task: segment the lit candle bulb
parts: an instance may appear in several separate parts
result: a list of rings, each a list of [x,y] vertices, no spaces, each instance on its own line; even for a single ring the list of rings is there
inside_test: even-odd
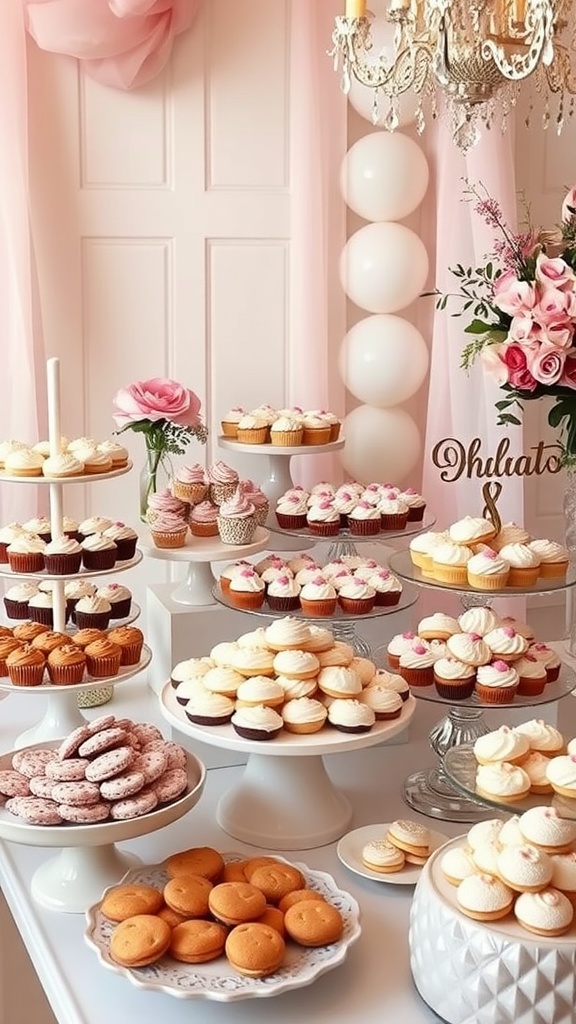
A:
[[[346,9],[345,13],[347,18],[360,18],[366,16],[366,0],[346,0]]]

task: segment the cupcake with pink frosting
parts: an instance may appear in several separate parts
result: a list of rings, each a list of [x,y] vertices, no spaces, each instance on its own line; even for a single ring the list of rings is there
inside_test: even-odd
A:
[[[236,471],[221,460],[212,463],[208,469],[207,474],[209,485],[209,497],[212,502],[218,506],[224,501],[233,496],[239,483],[239,477]]]
[[[150,530],[153,541],[156,547],[166,549],[180,548],[184,546],[188,530],[188,525],[185,520],[173,512],[165,512],[157,515],[152,525]]]
[[[165,514],[165,513],[178,516],[181,520],[185,522],[189,514],[190,508],[190,504],[174,496],[167,487],[149,495],[145,519],[151,526],[158,517]],[[106,526],[113,525],[110,520]]]
[[[193,507],[190,515],[189,522],[190,531],[194,537],[210,537],[218,535],[218,506],[206,499]]]
[[[265,493],[251,479],[247,479],[241,482],[241,486],[244,493],[247,498],[254,506],[257,525],[264,526],[267,520],[270,506],[269,500]]]
[[[191,466],[182,466],[177,469],[172,486],[172,492],[174,496],[193,505],[200,503],[207,497],[209,488],[208,481],[204,468],[199,464],[195,464]]]
[[[223,543],[233,545],[245,545],[251,542],[257,526],[254,504],[248,499],[239,485],[235,491],[232,497],[223,501],[220,505],[217,517],[218,532]]]

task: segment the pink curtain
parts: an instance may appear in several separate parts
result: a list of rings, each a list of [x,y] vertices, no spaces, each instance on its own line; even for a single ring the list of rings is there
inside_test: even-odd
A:
[[[0,129],[0,297],[0,329],[3,385],[0,406],[0,439],[14,438],[33,442],[44,436],[46,431],[43,350],[39,311],[36,270],[30,231],[28,200],[27,82],[26,75],[26,39],[23,10],[19,3],[0,2]],[[38,488],[4,484],[0,488],[0,522],[22,521],[37,513]]]
[[[423,488],[432,509],[451,509],[452,519],[481,512],[483,504],[481,489],[487,478],[468,477],[464,471],[457,482],[443,482],[439,470],[432,462],[430,456],[436,444],[443,438],[457,439],[466,449],[474,438],[481,438],[481,456],[494,455],[502,438],[510,444],[509,454],[521,453],[523,440],[521,428],[496,427],[497,415],[494,404],[503,394],[484,372],[479,362],[468,375],[460,366],[461,349],[471,337],[462,333],[471,316],[451,317],[460,307],[456,299],[443,311],[435,313],[433,326]],[[474,211],[474,203],[461,201],[466,179],[478,186],[481,182],[500,205],[505,221],[513,227],[516,223],[516,198],[512,132],[484,131],[480,143],[464,156],[454,146],[449,125],[443,119],[431,133],[432,164],[435,168],[435,210],[432,196],[428,251],[436,272],[431,281],[443,292],[456,292],[457,281],[447,268],[459,264],[478,267],[493,250],[494,234]],[[514,477],[505,479],[498,506],[503,521],[523,522],[523,485],[520,479]],[[456,463],[461,452],[456,444],[452,451]]]
[[[345,297],[338,279],[338,257],[345,240],[345,209],[338,185],[339,168],[346,151],[346,99],[340,91],[331,60],[327,57],[335,16],[342,13],[342,0],[323,0],[320,4],[306,0],[291,0],[290,162],[290,207],[291,213],[288,396],[290,402],[307,408],[326,408],[343,416],[345,389],[337,374],[336,362],[339,346],[345,331]],[[322,479],[336,480],[340,470],[337,458],[330,456],[311,456],[292,459],[292,478],[304,486]]]
[[[34,0],[23,0],[26,8],[28,30],[41,49],[74,57],[82,61],[87,73],[105,85],[126,89],[140,86],[151,79],[162,70],[170,54],[174,37],[190,27],[200,0]]]

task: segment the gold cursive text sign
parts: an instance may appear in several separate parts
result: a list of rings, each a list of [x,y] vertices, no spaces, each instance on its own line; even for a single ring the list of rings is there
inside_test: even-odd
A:
[[[505,437],[500,440],[494,455],[485,456],[481,453],[482,443],[481,439],[477,437],[471,440],[467,447],[457,438],[444,438],[434,446],[431,455],[434,464],[440,471],[440,477],[443,482],[454,482],[463,477],[470,479],[537,476],[547,473],[555,474],[561,470],[559,447],[554,444],[546,444],[542,441],[530,448],[530,454],[510,455],[510,440]]]

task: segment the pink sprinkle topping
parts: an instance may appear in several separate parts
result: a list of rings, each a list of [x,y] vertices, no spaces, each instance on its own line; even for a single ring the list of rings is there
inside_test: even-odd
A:
[[[283,585],[281,586],[285,586],[289,584],[289,577],[285,575],[284,575],[277,577],[277,583]]]
[[[321,576],[317,576],[311,581],[313,585],[317,586],[321,586],[325,584],[326,580]]]
[[[410,487],[406,488],[404,492],[405,494],[413,496],[417,494],[416,490]]]
[[[368,491],[373,492],[378,492],[380,488],[380,485],[376,483],[372,483],[368,485],[364,488]]]
[[[394,500],[396,497],[396,492],[392,491],[388,491],[387,493],[386,491],[384,497],[389,500]]]
[[[122,522],[120,521],[116,521],[112,524],[115,526],[119,527],[123,527],[126,525]]]
[[[512,638],[516,636],[516,631],[511,627],[504,627],[503,630],[504,635],[510,638]]]
[[[358,502],[358,506],[357,507],[365,509],[367,509],[371,508],[371,506],[369,502],[365,500],[362,500]]]
[[[319,504],[319,508],[323,510],[333,509],[333,505],[332,501],[328,500],[322,500]]]
[[[492,666],[496,671],[504,673],[508,670],[508,665],[503,661],[498,659],[498,660],[493,661]]]
[[[470,639],[475,643],[481,640],[482,638],[479,634],[473,633],[470,634]]]
[[[421,655],[426,653],[426,648],[420,644],[415,644],[412,649],[415,653]]]
[[[390,578],[391,574],[389,570],[385,569],[379,571],[377,575],[381,579],[386,580]]]
[[[409,631],[403,633],[402,636],[405,639],[413,639],[415,638],[415,634]]]
[[[497,552],[492,549],[488,549],[483,552],[486,558],[490,559],[491,560],[495,560],[497,557]]]
[[[534,664],[537,660],[535,656],[528,653],[526,653],[524,657],[525,657],[525,660],[530,662]]]
[[[535,643],[531,645],[532,650],[536,650],[542,652],[548,652],[550,649],[547,644],[543,643]]]
[[[246,568],[241,570],[240,575],[245,578],[251,578],[255,576],[256,576],[256,574],[254,570],[250,568]]]

